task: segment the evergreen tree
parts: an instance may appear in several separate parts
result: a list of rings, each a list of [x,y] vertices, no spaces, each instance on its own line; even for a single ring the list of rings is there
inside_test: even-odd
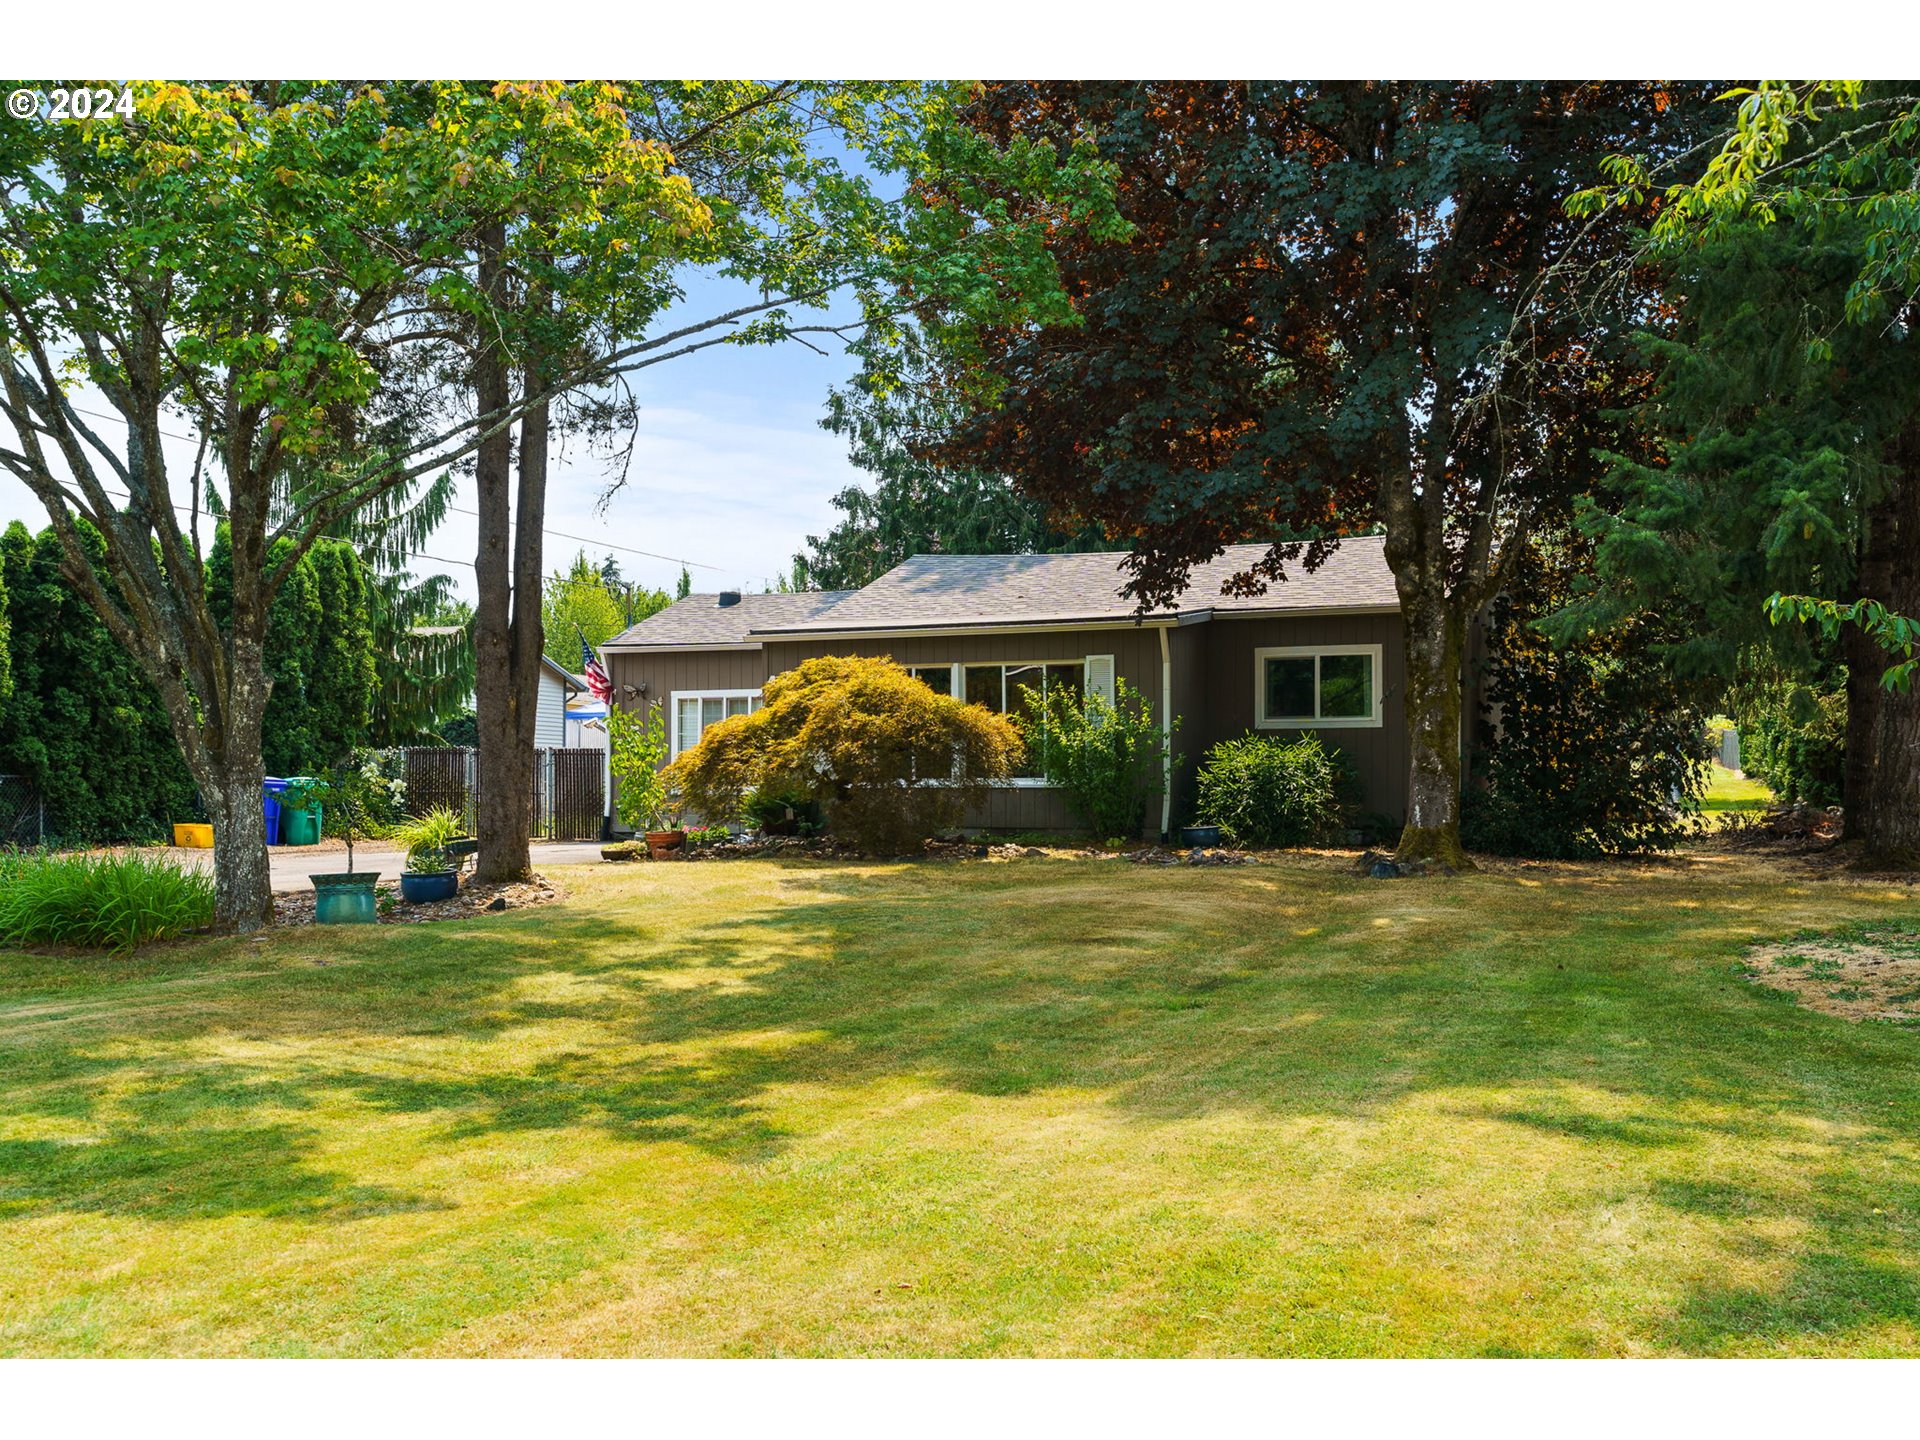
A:
[[[914,554],[1036,553],[1109,548],[1097,527],[1049,522],[1047,506],[1023,494],[1006,475],[942,463],[930,453],[949,433],[963,412],[937,385],[922,342],[910,334],[903,354],[886,359],[886,384],[863,372],[848,389],[834,391],[821,426],[846,438],[850,461],[873,477],[871,486],[846,486],[830,502],[845,515],[825,536],[808,536],[804,564],[814,586],[825,590],[861,588]]]
[[[27,776],[44,798],[48,831],[60,839],[93,841],[153,840],[166,835],[172,822],[195,818],[195,791],[163,710],[146,677],[62,575],[63,545],[51,529],[35,537],[17,520],[0,537],[0,575],[4,575],[5,626],[12,639],[12,687],[0,711],[0,770]],[[100,538],[88,528],[81,531],[87,544],[98,547]]]
[[[367,744],[380,678],[374,651],[374,596],[363,561],[346,541],[320,540],[291,567],[270,609],[265,641],[265,673],[272,686],[264,712],[261,746],[266,772],[279,775],[316,773],[336,763],[354,747]],[[217,527],[209,556],[208,599],[216,620],[224,623],[229,612],[230,534],[224,524]]]
[[[1880,693],[1882,662],[1869,638],[1852,631],[1840,645],[1766,622],[1766,600],[1782,590],[1832,599],[1850,598],[1866,582],[1894,528],[1888,511],[1916,481],[1900,457],[1920,407],[1920,356],[1911,345],[1889,345],[1877,329],[1845,323],[1848,295],[1862,268],[1863,229],[1855,223],[1722,225],[1672,255],[1668,287],[1679,317],[1670,332],[1641,340],[1660,385],[1640,418],[1661,440],[1652,457],[1612,456],[1608,487],[1585,503],[1581,523],[1596,539],[1599,583],[1549,624],[1564,639],[1643,613],[1686,618],[1661,643],[1678,674],[1727,686],[1742,718],[1787,733],[1799,712],[1826,732],[1831,712],[1814,698],[1843,685],[1847,696],[1845,795],[1850,833],[1869,836],[1880,800],[1920,807],[1920,796],[1894,797],[1876,770],[1876,730],[1886,711],[1916,702]]]

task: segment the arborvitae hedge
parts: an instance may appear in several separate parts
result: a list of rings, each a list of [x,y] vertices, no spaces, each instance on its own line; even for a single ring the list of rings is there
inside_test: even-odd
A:
[[[195,791],[158,700],[139,669],[61,575],[60,544],[50,529],[36,538],[17,520],[0,536],[0,567],[4,572],[14,687],[0,709],[0,771],[25,775],[35,782],[44,797],[49,831],[60,839],[156,839],[177,819],[192,819]]]
[[[165,836],[172,822],[195,817],[195,790],[157,697],[141,672],[61,575],[59,542],[49,529],[37,537],[15,521],[0,539],[1,610],[11,631],[13,692],[0,703],[0,772],[27,775],[41,788],[51,835],[72,840],[146,839]],[[359,556],[344,542],[321,541],[287,580],[268,622],[267,667],[275,682],[265,718],[263,748],[267,774],[315,773],[364,741],[375,687],[368,576]],[[217,616],[230,613],[230,549],[220,532],[208,558],[208,585]]]

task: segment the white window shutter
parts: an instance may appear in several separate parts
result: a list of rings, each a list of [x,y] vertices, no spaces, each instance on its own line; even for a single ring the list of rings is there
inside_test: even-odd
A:
[[[1100,655],[1089,655],[1085,657],[1085,692],[1088,699],[1099,697],[1109,705],[1115,704],[1115,657],[1110,654]]]

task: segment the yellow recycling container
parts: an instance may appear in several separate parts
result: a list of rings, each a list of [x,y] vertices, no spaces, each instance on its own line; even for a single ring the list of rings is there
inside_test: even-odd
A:
[[[200,823],[176,823],[173,828],[174,846],[185,848],[213,848],[213,828],[210,824]]]

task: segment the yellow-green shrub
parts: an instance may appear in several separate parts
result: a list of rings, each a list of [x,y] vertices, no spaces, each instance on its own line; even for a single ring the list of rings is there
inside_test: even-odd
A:
[[[959,824],[968,807],[980,801],[987,782],[1008,776],[1019,761],[1023,746],[1016,727],[1005,717],[936,693],[883,657],[820,657],[768,681],[759,710],[707,727],[699,744],[676,760],[668,779],[686,805],[713,822],[736,817],[748,792],[757,789],[804,796],[824,807],[831,831],[869,854],[896,854],[911,850],[927,838]]]

